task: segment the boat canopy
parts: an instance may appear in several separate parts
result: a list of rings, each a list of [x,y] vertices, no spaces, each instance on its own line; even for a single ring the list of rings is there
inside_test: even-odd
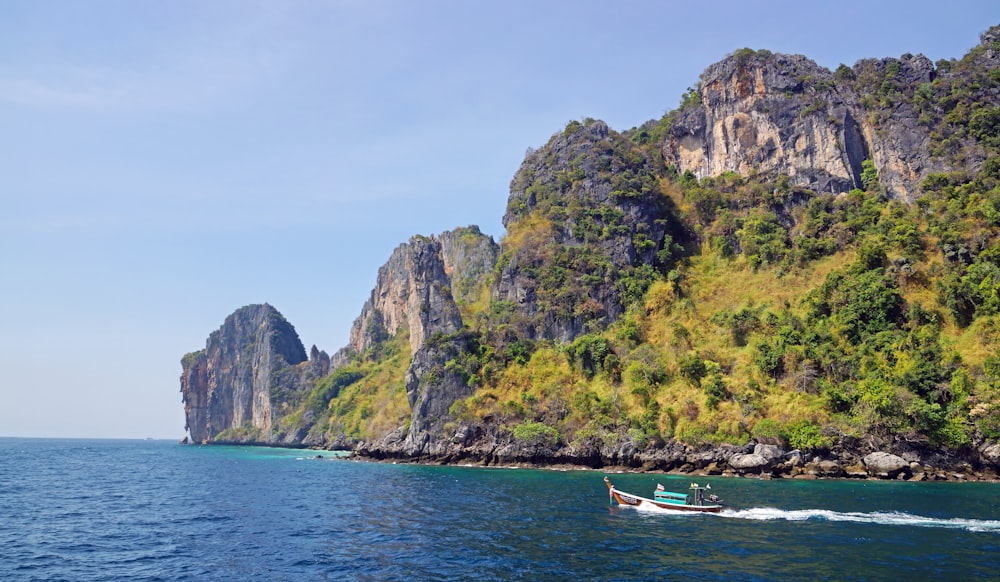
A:
[[[658,498],[665,497],[663,498],[687,499],[687,493],[682,493],[666,491],[655,491],[655,497]]]

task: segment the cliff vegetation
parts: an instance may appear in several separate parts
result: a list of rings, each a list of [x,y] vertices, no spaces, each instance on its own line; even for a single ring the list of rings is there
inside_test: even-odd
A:
[[[621,133],[596,120],[571,121],[542,147],[530,151],[512,181],[500,245],[472,226],[431,237],[415,237],[392,254],[352,331],[350,345],[334,355],[265,351],[271,379],[267,402],[219,423],[202,419],[213,370],[230,365],[220,329],[203,352],[185,355],[183,385],[194,440],[351,447],[368,457],[440,461],[613,464],[669,470],[775,470],[823,475],[920,476],[938,466],[994,472],[1000,462],[1000,101],[1000,27],[992,27],[965,57],[932,63],[922,55],[864,61],[830,71],[804,57],[741,49],[708,69],[674,112]],[[888,450],[903,463],[885,470],[870,454]],[[237,389],[240,379],[225,380],[244,401],[257,401]]]

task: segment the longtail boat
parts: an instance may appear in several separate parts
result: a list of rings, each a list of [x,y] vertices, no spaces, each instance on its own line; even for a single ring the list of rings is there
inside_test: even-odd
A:
[[[604,480],[609,489],[609,493],[612,503],[616,502],[620,505],[636,507],[647,505],[665,509],[685,511],[719,513],[723,507],[722,500],[713,494],[705,494],[711,489],[709,485],[704,487],[692,482],[687,493],[681,493],[666,491],[659,483],[652,499],[646,498],[621,491],[615,488],[606,476]]]

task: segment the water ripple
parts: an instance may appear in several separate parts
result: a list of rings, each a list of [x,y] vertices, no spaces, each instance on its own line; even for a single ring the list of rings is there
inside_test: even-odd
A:
[[[600,473],[561,472],[370,464],[313,459],[297,451],[227,447],[181,447],[171,443],[115,441],[59,441],[0,439],[0,579],[5,580],[561,580],[569,578],[615,580],[678,578],[717,580],[827,579],[990,577],[1000,568],[995,548],[1000,519],[995,486],[980,484],[922,484],[716,480],[712,486],[734,503],[756,507],[725,511],[719,516],[648,512],[610,506]],[[650,491],[663,476],[622,475],[615,478],[628,491]]]
[[[818,520],[904,526],[962,529],[973,532],[981,532],[1000,533],[1000,520],[985,520],[954,518],[945,519],[926,517],[900,512],[875,512],[871,513],[849,512],[844,513],[821,509],[791,510],[783,510],[765,507],[726,511],[719,514],[723,517],[740,519],[769,521],[774,520],[800,521],[811,520]]]

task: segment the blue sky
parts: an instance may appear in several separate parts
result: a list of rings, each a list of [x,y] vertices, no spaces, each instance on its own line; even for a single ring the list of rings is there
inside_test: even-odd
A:
[[[811,2],[367,1],[18,1],[0,1],[0,436],[181,438],[184,422],[179,390],[180,357],[199,348],[231,311],[250,303],[270,302],[294,325],[307,349],[314,344],[332,354],[347,342],[349,328],[374,284],[378,267],[409,237],[476,223],[499,241],[509,183],[527,148],[541,146],[569,120],[593,116],[622,131],[672,110],[705,67],[742,47],[803,54],[830,68],[862,58],[922,53],[933,59],[961,57],[990,25],[1000,23],[1000,6],[995,2],[840,2],[826,6]]]

